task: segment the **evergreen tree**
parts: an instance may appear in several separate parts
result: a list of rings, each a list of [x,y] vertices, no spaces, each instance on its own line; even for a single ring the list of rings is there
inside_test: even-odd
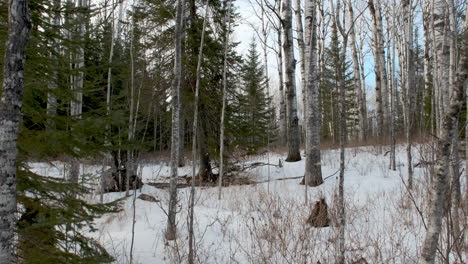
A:
[[[340,45],[336,28],[332,25],[331,41],[329,47],[325,48],[324,63],[325,66],[321,75],[320,89],[322,116],[321,137],[326,140],[331,140],[334,142],[338,142],[338,133],[340,116],[338,107],[339,93],[338,81],[336,73],[343,47]],[[343,66],[343,71],[345,75],[346,101],[346,126],[349,134],[358,133],[358,121],[359,115],[355,98],[356,98],[355,90],[353,84],[352,65],[350,60],[346,60]]]
[[[242,66],[240,72],[241,85],[240,88],[241,91],[238,97],[236,118],[238,125],[238,132],[236,135],[238,147],[244,149],[249,155],[257,152],[259,148],[267,145],[268,134],[271,133],[271,125],[273,118],[274,109],[271,107],[272,97],[268,97],[267,87],[266,84],[267,80],[264,74],[263,66],[260,61],[261,57],[256,48],[255,40],[252,40],[245,61]]]

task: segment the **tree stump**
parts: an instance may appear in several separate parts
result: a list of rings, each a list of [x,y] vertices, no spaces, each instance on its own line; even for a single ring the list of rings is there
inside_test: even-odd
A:
[[[307,220],[307,223],[317,228],[324,227],[328,227],[329,225],[330,220],[328,216],[328,207],[324,198],[321,198],[320,200],[316,202],[312,211],[311,214]]]

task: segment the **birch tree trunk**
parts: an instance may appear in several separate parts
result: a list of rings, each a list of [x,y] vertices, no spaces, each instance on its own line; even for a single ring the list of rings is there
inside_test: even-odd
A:
[[[333,0],[330,0],[330,5],[332,9],[333,19],[335,30],[333,31],[339,30],[343,40],[342,53],[340,56],[336,70],[337,84],[339,91],[339,130],[340,162],[339,182],[338,189],[338,207],[337,211],[339,223],[338,224],[339,228],[338,237],[339,251],[337,257],[337,263],[341,264],[345,264],[345,229],[346,221],[344,197],[344,187],[345,165],[345,157],[346,129],[346,112],[345,89],[346,91],[345,82],[345,74],[344,69],[349,32],[342,23],[340,19],[341,2],[338,0],[336,10],[333,8]]]
[[[279,18],[280,22],[279,20],[277,31],[277,38],[278,46],[277,59],[279,82],[279,95],[280,99],[279,122],[279,141],[282,146],[286,144],[287,140],[287,122],[285,97],[284,84],[284,77],[283,68],[284,66],[283,61],[282,38],[282,30],[283,30],[281,18]],[[275,12],[280,15],[281,10],[281,6],[282,0],[275,0],[275,5],[276,7]]]
[[[70,104],[70,112],[72,119],[76,120],[81,119],[83,100],[84,76],[85,59],[84,54],[84,44],[80,43],[75,56],[76,60],[75,63],[76,68],[78,71],[77,75],[72,78],[74,83],[72,88],[73,98]],[[79,10],[77,15],[79,22],[77,34],[79,41],[84,42],[85,36],[86,24],[87,0],[78,0],[78,5],[77,6]],[[79,169],[80,164],[79,159],[74,156],[71,161],[71,165],[68,182],[75,183],[79,182],[80,167]],[[77,152],[79,151],[76,147],[73,151]]]
[[[445,207],[445,203],[448,180],[448,172],[447,172],[450,155],[450,150],[453,138],[456,133],[455,126],[458,116],[465,101],[464,85],[468,78],[468,21],[465,21],[462,38],[458,68],[450,100],[450,103],[445,114],[441,128],[441,134],[437,143],[437,156],[434,179],[431,185],[430,193],[428,219],[428,227],[423,246],[421,258],[419,263],[424,264],[434,264],[436,253]],[[435,34],[434,43],[437,50],[442,53],[445,37],[445,33],[444,29],[447,25],[447,17],[445,13],[447,9],[446,1],[442,0],[437,0],[434,4],[433,14],[434,18]],[[446,56],[438,56],[439,64],[445,65],[449,62],[448,54],[440,54]],[[441,79],[441,85],[446,87],[448,83],[443,83]],[[468,16],[468,7],[465,12]]]
[[[16,191],[16,169],[17,141],[21,116],[21,109],[23,96],[24,80],[24,71],[26,56],[26,49],[29,39],[29,35],[31,27],[29,12],[26,0],[8,0],[8,35],[5,47],[5,52],[3,74],[3,87],[0,104],[0,224],[0,259],[2,263],[9,264],[16,263],[15,244],[15,233],[17,221],[15,214],[17,210]]]
[[[306,97],[305,93],[306,79],[305,60],[306,60],[305,56],[304,33],[302,18],[301,0],[295,0],[295,14],[296,24],[297,40],[299,52],[300,67],[301,79],[301,87],[303,103],[304,117],[303,131],[304,135],[304,139],[307,137],[307,132],[305,128],[305,121],[307,113],[306,112]],[[306,140],[303,142],[307,144]]]
[[[203,132],[198,129],[198,124],[199,110],[198,106],[199,102],[200,78],[201,78],[201,67],[203,55],[203,51],[204,43],[208,14],[209,13],[208,6],[208,1],[206,1],[205,6],[205,12],[202,31],[199,50],[196,75],[195,94],[194,110],[193,127],[192,150],[192,158],[193,162],[192,171],[192,178],[190,194],[189,203],[190,203],[189,222],[189,254],[188,258],[190,264],[194,263],[195,252],[194,237],[194,231],[193,227],[194,223],[194,216],[195,194],[196,169],[197,163],[197,153],[196,149],[197,145],[197,139],[200,144],[198,132]]]
[[[407,160],[408,184],[408,188],[412,191],[413,183],[413,172],[411,148],[412,148],[411,137],[412,128],[413,124],[414,108],[415,103],[414,98],[414,62],[413,39],[413,29],[412,6],[412,0],[403,0],[402,3],[404,22],[404,42],[406,58],[405,64],[406,76],[406,80],[405,84],[406,86],[406,98],[405,102],[406,106],[406,112],[405,135],[407,147],[406,146]]]
[[[282,9],[283,25],[283,47],[286,66],[285,82],[286,90],[287,129],[288,155],[285,161],[292,162],[301,160],[300,149],[300,135],[297,112],[296,84],[295,75],[296,61],[294,57],[293,35],[292,26],[292,11],[291,0],[284,0]]]
[[[369,0],[368,5],[371,15],[372,15],[373,29],[372,35],[373,43],[372,47],[374,56],[375,78],[376,101],[377,125],[377,137],[381,140],[384,135],[384,119],[385,103],[384,96],[385,89],[383,86],[384,82],[381,80],[387,76],[382,76],[382,64],[383,60],[381,57],[383,50],[383,44],[381,43],[382,33],[380,11],[380,5],[375,5],[373,0]]]
[[[52,72],[51,80],[48,84],[47,103],[47,119],[48,117],[47,126],[47,130],[51,130],[51,129],[55,128],[54,119],[57,114],[57,99],[54,93],[58,87],[58,72],[56,68],[58,64],[57,62],[58,56],[54,55],[60,53],[59,46],[59,39],[53,39],[52,44],[55,48],[54,52],[56,54],[51,53],[52,62],[54,65],[54,69]],[[54,30],[59,30],[60,26],[60,16],[61,0],[54,0],[52,9],[53,8],[52,24]]]
[[[357,102],[359,114],[359,131],[358,133],[360,141],[366,141],[366,133],[367,129],[366,125],[367,119],[366,115],[365,102],[364,104],[365,99],[363,95],[361,84],[361,76],[357,51],[356,45],[355,22],[354,13],[352,5],[348,2],[347,6],[348,8],[348,14],[349,20],[351,24],[349,33],[350,39],[351,52],[353,64],[353,70],[354,84],[357,95]]]
[[[176,237],[176,222],[177,200],[177,192],[176,179],[178,175],[179,149],[179,139],[180,135],[179,130],[180,119],[179,121],[180,109],[180,98],[179,98],[182,75],[182,29],[184,9],[184,0],[178,0],[177,3],[176,19],[175,34],[175,47],[174,76],[171,93],[172,117],[171,153],[171,171],[170,188],[169,192],[170,198],[168,212],[168,218],[167,227],[165,235],[165,238],[169,240],[174,240]]]
[[[306,138],[305,151],[306,149],[305,182],[306,188],[309,186],[317,186],[323,183],[321,168],[320,139],[320,121],[321,113],[319,105],[319,87],[317,77],[317,37],[316,0],[305,0],[305,6],[306,40],[305,44],[306,52],[306,83],[305,90],[306,100],[305,111],[307,136]]]

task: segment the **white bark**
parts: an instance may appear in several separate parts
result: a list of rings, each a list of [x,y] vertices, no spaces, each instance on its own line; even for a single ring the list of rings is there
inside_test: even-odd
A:
[[[341,264],[345,264],[345,230],[346,220],[344,198],[344,187],[345,165],[345,157],[346,129],[346,124],[345,77],[344,69],[349,31],[341,22],[340,17],[341,1],[337,2],[336,12],[333,5],[333,0],[330,0],[330,5],[332,9],[333,23],[337,30],[339,30],[343,40],[342,55],[341,53],[336,70],[337,84],[339,91],[339,135],[340,157],[340,170],[339,174],[338,197],[338,225],[339,229],[338,236],[338,247],[339,251],[337,255],[337,263]]]
[[[178,0],[177,3],[175,35],[175,47],[174,70],[174,79],[172,85],[171,95],[172,117],[171,153],[171,168],[170,191],[169,189],[170,198],[168,212],[168,219],[165,237],[169,240],[174,240],[176,237],[176,222],[177,200],[177,192],[176,179],[178,175],[179,150],[179,139],[180,135],[179,130],[180,118],[180,90],[182,78],[182,34],[184,7],[184,1]]]
[[[280,145],[286,144],[287,138],[287,123],[285,95],[284,86],[284,74],[283,70],[284,64],[283,64],[282,35],[282,21],[280,20],[278,24],[277,33],[278,51],[277,55],[277,59],[279,82],[279,94],[280,98],[279,121],[279,139]],[[275,5],[276,7],[275,12],[279,15],[281,11],[282,0],[275,0]]]
[[[413,184],[413,170],[411,148],[412,148],[411,135],[413,124],[414,108],[415,102],[414,98],[415,94],[414,85],[414,67],[413,34],[413,27],[412,0],[403,0],[402,3],[404,22],[404,43],[406,59],[404,62],[406,74],[406,83],[405,81],[406,89],[406,98],[405,102],[406,106],[406,110],[405,135],[407,147],[406,146],[407,159],[408,187],[411,191]]]
[[[295,13],[296,29],[296,35],[299,53],[301,79],[301,84],[302,97],[303,101],[304,121],[303,125],[304,139],[307,137],[307,132],[305,128],[305,121],[307,113],[306,112],[306,104],[307,102],[305,92],[306,81],[306,77],[305,54],[304,33],[304,29],[302,19],[302,15],[301,0],[295,0],[295,10],[294,15]],[[307,144],[305,139],[303,143]]]
[[[375,5],[373,0],[369,0],[368,5],[370,12],[372,16],[373,28],[372,36],[373,42],[372,46],[374,58],[375,75],[376,81],[375,88],[376,92],[376,96],[377,130],[377,136],[380,140],[384,134],[384,119],[385,103],[384,96],[385,90],[383,84],[387,82],[382,82],[382,77],[383,79],[382,72],[383,72],[382,67],[383,59],[380,58],[383,54],[382,31],[382,23],[380,13],[380,4],[377,0]]]
[[[297,114],[296,80],[295,77],[296,61],[294,57],[293,32],[292,29],[292,11],[291,0],[284,0],[282,9],[283,35],[283,48],[286,65],[285,83],[286,89],[286,99],[287,127],[288,157],[287,155],[286,161],[292,162],[301,160],[300,149],[300,141],[299,120]]]
[[[465,101],[464,85],[468,78],[468,23],[466,20],[463,29],[462,41],[460,51],[459,65],[456,76],[456,80],[453,87],[449,105],[444,116],[441,128],[441,134],[437,143],[437,156],[434,179],[431,185],[429,202],[428,224],[428,228],[423,247],[421,258],[419,263],[424,264],[434,264],[445,207],[445,203],[448,180],[448,166],[450,155],[450,150],[453,138],[456,133],[455,126],[458,116]],[[434,4],[433,17],[434,15],[435,36],[434,40],[435,48],[443,48],[445,37],[445,31],[442,29],[447,26],[447,19],[446,12],[447,8],[445,0],[437,0]],[[449,60],[447,54],[439,54],[444,56],[438,56],[439,64],[447,64]],[[440,81],[440,85],[445,86],[449,85]],[[468,16],[468,7],[465,12]]]
[[[78,70],[77,76],[72,76],[72,87],[73,98],[70,103],[70,114],[72,119],[76,120],[81,119],[83,100],[84,76],[85,59],[84,54],[84,45],[85,44],[81,43],[78,48],[75,57],[76,61],[74,61],[76,69]],[[79,9],[79,16],[78,14],[79,23],[77,31],[77,35],[80,41],[84,41],[85,36],[86,24],[87,21],[85,12],[86,12],[88,1],[86,0],[77,0],[77,6]],[[71,164],[68,181],[72,183],[79,183],[79,175],[80,171],[79,167],[80,163],[78,158],[72,157],[70,166]],[[80,149],[74,148],[75,153]]]
[[[358,131],[360,141],[364,141],[366,138],[366,133],[367,129],[366,122],[367,117],[364,100],[365,100],[361,85],[361,74],[359,64],[358,53],[356,45],[355,21],[353,8],[351,3],[348,2],[347,7],[349,20],[351,24],[349,33],[350,39],[351,52],[353,64],[353,70],[354,84],[357,96],[357,105],[359,113],[359,133]]]
[[[306,66],[306,84],[305,88],[306,102],[305,108],[306,134],[307,135],[305,147],[306,151],[305,186],[317,186],[323,183],[321,168],[320,139],[320,121],[321,113],[319,103],[319,86],[317,76],[317,35],[316,0],[306,0],[305,3],[305,32]]]
[[[200,143],[201,141],[198,133],[203,132],[198,129],[199,107],[198,108],[200,86],[201,72],[201,67],[203,56],[203,50],[207,23],[209,10],[208,9],[208,1],[206,1],[205,6],[205,12],[202,31],[201,36],[199,52],[198,57],[196,77],[195,92],[194,110],[193,127],[192,150],[193,169],[192,167],[192,178],[190,194],[189,203],[190,203],[189,222],[189,263],[192,264],[194,263],[195,250],[194,239],[194,231],[193,227],[194,223],[194,216],[195,194],[195,188],[197,159],[196,155],[197,142]]]
[[[15,232],[17,221],[15,214],[17,209],[16,192],[16,169],[17,141],[21,116],[21,111],[24,83],[24,71],[26,55],[26,49],[29,38],[31,24],[26,0],[8,0],[8,11],[9,15],[8,22],[9,26],[5,52],[3,74],[3,87],[0,104],[0,224],[0,259],[2,263],[9,264],[16,263],[15,248]]]

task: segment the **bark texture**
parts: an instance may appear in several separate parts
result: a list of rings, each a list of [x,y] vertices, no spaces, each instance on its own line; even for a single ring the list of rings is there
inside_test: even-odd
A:
[[[295,77],[296,61],[294,55],[292,20],[292,11],[291,0],[284,0],[282,9],[283,39],[283,48],[286,65],[285,83],[286,89],[286,101],[287,123],[287,130],[288,154],[286,161],[292,162],[301,160],[300,149],[300,141],[299,120],[297,114],[296,82]]]
[[[373,0],[369,0],[368,5],[372,18],[373,29],[372,36],[373,42],[372,46],[374,58],[375,76],[376,105],[377,121],[377,137],[380,138],[384,135],[384,118],[385,100],[383,100],[384,90],[382,78],[386,78],[382,74],[381,63],[384,61],[380,59],[383,51],[383,44],[381,43],[382,37],[382,23],[380,13],[380,6],[378,5],[375,5]]]
[[[435,166],[435,174],[431,186],[430,193],[428,219],[428,228],[424,242],[421,258],[419,263],[424,264],[434,264],[442,222],[445,210],[446,195],[448,180],[449,179],[448,170],[452,140],[456,132],[454,129],[461,109],[465,100],[464,85],[468,78],[468,22],[464,23],[459,62],[455,80],[450,99],[450,103],[444,116],[441,128],[441,134],[437,142],[437,158]],[[442,0],[436,0],[434,8],[434,18],[435,34],[434,43],[437,48],[443,45],[444,36],[439,35],[446,33],[442,30],[446,25],[446,1]],[[447,57],[445,63],[449,62]],[[465,12],[468,13],[468,7]]]
[[[171,94],[172,98],[171,106],[172,104],[172,124],[171,147],[171,168],[170,191],[169,189],[170,197],[168,212],[168,219],[166,233],[165,235],[166,239],[171,240],[175,239],[176,235],[176,226],[177,196],[176,179],[178,175],[179,153],[179,139],[180,135],[179,131],[180,119],[180,89],[182,77],[182,35],[184,7],[184,3],[182,0],[178,0],[177,3],[175,35],[175,50],[174,73],[174,81],[173,79]]]
[[[358,56],[358,53],[356,45],[356,40],[354,11],[351,3],[348,3],[347,6],[349,20],[351,24],[349,31],[351,51],[353,66],[354,87],[356,91],[357,97],[357,104],[359,115],[359,119],[358,136],[360,141],[364,141],[366,138],[367,125],[366,127],[367,119],[367,115],[364,101],[367,100],[366,99],[361,88],[361,75]]]
[[[319,88],[317,76],[317,29],[316,8],[316,4],[315,0],[306,0],[305,5],[306,40],[305,44],[306,52],[306,84],[305,88],[306,102],[305,108],[306,128],[306,153],[305,184],[309,186],[317,186],[323,183],[321,167],[320,138],[320,118],[319,93]]]
[[[15,249],[15,232],[17,220],[15,214],[17,209],[16,204],[16,167],[17,141],[21,116],[21,111],[24,83],[24,71],[26,55],[26,49],[29,39],[29,35],[31,27],[29,12],[26,0],[8,0],[9,23],[8,36],[5,49],[3,76],[3,88],[0,106],[0,224],[0,261],[5,264],[16,263]]]

